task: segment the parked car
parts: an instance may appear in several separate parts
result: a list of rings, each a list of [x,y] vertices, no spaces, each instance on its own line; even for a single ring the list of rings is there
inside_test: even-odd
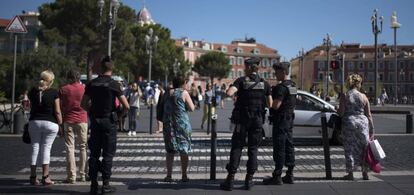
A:
[[[304,137],[311,138],[322,138],[321,117],[322,113],[326,114],[327,121],[331,122],[328,128],[328,135],[332,142],[336,144],[342,144],[341,129],[336,120],[340,120],[334,106],[318,97],[312,94],[302,90],[298,90],[297,98],[296,103],[294,124],[293,131],[293,138],[300,138]],[[264,127],[264,133],[266,138],[272,138],[272,125],[268,125],[267,122]]]

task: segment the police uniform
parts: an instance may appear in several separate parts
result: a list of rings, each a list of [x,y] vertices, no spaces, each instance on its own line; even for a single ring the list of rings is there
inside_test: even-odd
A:
[[[273,157],[275,164],[275,170],[272,178],[263,180],[265,184],[281,184],[283,179],[283,183],[293,183],[293,169],[295,165],[294,148],[292,134],[294,115],[294,111],[296,102],[296,98],[297,92],[296,85],[293,81],[289,80],[284,80],[279,84],[272,88],[272,96],[273,100],[278,100],[282,102],[278,110],[271,109],[273,126],[272,134],[273,144]],[[288,167],[288,170],[285,177],[281,178],[282,170],[284,165]]]
[[[263,136],[262,127],[265,115],[266,97],[270,96],[270,85],[255,73],[239,78],[232,85],[237,88],[237,99],[233,113],[232,120],[236,125],[232,137],[232,145],[230,155],[230,160],[226,167],[229,174],[225,182],[221,186],[222,189],[228,190],[232,190],[232,182],[239,166],[243,146],[247,145],[248,149],[247,173],[245,182],[245,186],[249,189],[252,184],[252,178],[257,169],[257,156],[258,146]]]
[[[119,83],[111,78],[111,76],[106,75],[102,75],[87,84],[85,88],[85,95],[89,96],[91,101],[90,113],[89,113],[91,125],[91,131],[88,145],[90,150],[89,165],[89,176],[91,181],[97,181],[97,175],[98,171],[102,172],[102,178],[104,182],[110,180],[113,158],[116,150],[117,128],[117,117],[115,105],[115,99],[123,95],[121,87]],[[101,163],[99,159],[102,153],[103,158]]]

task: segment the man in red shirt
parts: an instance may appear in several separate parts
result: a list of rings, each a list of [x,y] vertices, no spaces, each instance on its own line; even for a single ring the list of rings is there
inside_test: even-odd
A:
[[[61,87],[59,91],[59,96],[61,101],[62,115],[63,113],[64,130],[65,144],[67,164],[67,176],[66,183],[70,183],[72,184],[76,182],[76,171],[75,152],[74,154],[75,146],[75,134],[79,144],[80,156],[79,169],[80,177],[80,181],[85,181],[85,169],[87,158],[87,132],[88,128],[87,121],[87,113],[80,105],[82,98],[84,94],[85,90],[84,86],[80,82],[80,73],[75,70],[70,70],[67,75],[68,84]]]

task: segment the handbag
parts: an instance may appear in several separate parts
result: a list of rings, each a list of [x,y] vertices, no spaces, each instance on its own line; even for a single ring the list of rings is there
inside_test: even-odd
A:
[[[22,141],[27,144],[30,144],[31,142],[30,134],[29,133],[28,128],[28,124],[27,122],[24,126],[24,129],[22,137]]]
[[[372,151],[370,146],[368,145],[366,149],[365,156],[364,155],[365,161],[370,169],[371,170],[376,173],[380,173],[381,169],[381,166],[379,161],[375,159],[375,158]]]
[[[386,156],[384,151],[379,143],[380,142],[376,139],[372,141],[369,144],[371,150],[375,158],[375,159],[379,161],[385,158]]]

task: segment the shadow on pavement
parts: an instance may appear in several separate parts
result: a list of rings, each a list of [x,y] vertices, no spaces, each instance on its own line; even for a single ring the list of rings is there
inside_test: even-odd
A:
[[[214,190],[219,190],[218,185],[218,183],[222,181],[220,180],[212,181],[204,179],[192,179],[188,182],[182,182],[178,179],[174,179],[173,182],[163,182],[163,181],[159,179],[147,178],[138,178],[136,179],[113,179],[114,182],[121,182],[125,184],[129,190],[151,189],[168,190],[176,190],[191,189]]]
[[[56,189],[56,187],[52,186],[44,186],[40,185],[36,186],[32,186],[28,184],[28,180],[18,180],[11,178],[4,178],[0,179],[0,194],[53,194],[85,194],[78,191],[70,190],[70,188],[62,189]]]

